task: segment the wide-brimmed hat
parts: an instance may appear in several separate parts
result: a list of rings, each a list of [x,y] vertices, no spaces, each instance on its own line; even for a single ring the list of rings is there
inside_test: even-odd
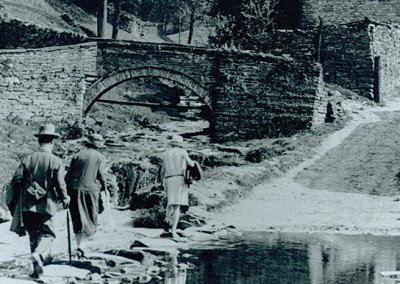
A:
[[[86,143],[97,148],[104,148],[103,139],[102,135],[98,134],[92,134],[88,136],[86,140]]]
[[[33,135],[37,137],[41,137],[45,136],[48,137],[58,138],[61,136],[55,132],[55,126],[52,124],[47,124],[45,125],[44,125],[39,128],[39,132],[36,134]]]
[[[171,138],[170,145],[175,146],[182,146],[183,142],[183,137],[179,135],[175,135]]]

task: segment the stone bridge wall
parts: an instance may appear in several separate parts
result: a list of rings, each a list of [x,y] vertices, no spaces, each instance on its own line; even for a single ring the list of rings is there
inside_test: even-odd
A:
[[[280,57],[268,56],[260,56],[244,53],[232,53],[177,45],[159,44],[133,43],[122,44],[99,41],[99,47],[101,56],[98,68],[101,76],[115,72],[119,69],[155,66],[179,71],[189,76],[197,81],[208,90],[211,103],[210,107],[214,115],[212,127],[216,141],[243,139],[292,134],[298,130],[308,128],[323,122],[325,118],[327,101],[322,87],[321,70],[319,65],[302,62],[298,62]]]
[[[120,70],[131,68],[136,68],[146,66],[164,67],[168,69],[179,71],[184,74],[195,79],[201,83],[207,88],[215,84],[215,80],[213,74],[217,67],[215,63],[217,55],[217,51],[211,51],[205,48],[195,48],[172,44],[141,43],[137,42],[127,42],[123,43],[119,42],[103,41],[98,41],[99,53],[98,71],[100,77]]]
[[[19,82],[12,84],[0,79],[0,118],[3,119],[9,116],[16,116],[26,120],[45,121],[59,121],[63,119],[80,119],[82,110],[83,95],[86,90],[88,76],[92,75],[96,76],[96,55],[97,49],[94,43],[78,45],[37,49],[17,50],[0,50],[0,56],[10,59],[13,65],[12,72]]]
[[[321,78],[321,69],[318,65],[295,61],[287,58],[245,53],[234,53],[175,45],[125,42],[101,42],[89,43],[69,46],[21,50],[1,50],[0,55],[13,63],[13,74],[19,81],[15,84],[8,84],[4,79],[0,81],[0,117],[17,116],[27,120],[58,121],[65,119],[79,119],[85,107],[85,101],[94,99],[98,93],[88,98],[94,85],[101,86],[103,91],[135,76],[158,76],[169,79],[187,87],[199,95],[212,111],[210,120],[214,141],[221,141],[293,134],[299,130],[312,127],[323,122],[326,114],[327,101]]]
[[[400,23],[400,0],[299,0],[301,9],[300,14],[300,27],[313,26],[317,26],[319,21],[318,17],[322,18],[325,24],[339,24],[362,20],[366,17],[383,22],[391,22]]]

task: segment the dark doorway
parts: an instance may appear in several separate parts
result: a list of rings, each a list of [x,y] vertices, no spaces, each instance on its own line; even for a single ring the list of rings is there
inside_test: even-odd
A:
[[[335,120],[333,108],[331,103],[328,103],[327,106],[327,108],[325,120],[326,123],[331,123]]]

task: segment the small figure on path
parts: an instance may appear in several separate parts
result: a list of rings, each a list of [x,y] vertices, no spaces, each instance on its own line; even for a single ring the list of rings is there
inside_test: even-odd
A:
[[[84,247],[88,239],[96,233],[98,215],[103,209],[101,203],[101,197],[100,192],[105,189],[106,184],[105,173],[105,156],[97,150],[103,147],[103,137],[99,134],[92,134],[87,139],[85,148],[78,152],[71,162],[66,178],[68,193],[71,197],[70,211],[77,245],[77,254],[78,258],[84,257]]]
[[[171,147],[164,152],[162,156],[162,161],[160,174],[161,184],[165,186],[167,194],[166,223],[171,227],[172,238],[179,238],[176,231],[180,216],[180,206],[188,206],[188,187],[185,183],[184,176],[187,166],[193,167],[195,164],[190,158],[186,150],[182,148],[183,140],[182,136],[174,135],[170,143]]]
[[[70,198],[67,194],[66,186],[64,178],[65,171],[60,158],[52,154],[54,143],[54,139],[59,138],[59,134],[55,133],[55,127],[51,123],[43,126],[39,128],[39,133],[35,134],[40,145],[40,149],[24,158],[22,162],[16,171],[7,191],[7,204],[13,216],[13,218],[10,230],[16,232],[21,236],[28,232],[30,239],[31,256],[34,270],[31,276],[37,278],[43,273],[43,262],[50,254],[50,249],[53,242],[56,237],[53,224],[53,217],[57,211],[58,207],[58,201],[62,202],[64,209],[68,208]]]

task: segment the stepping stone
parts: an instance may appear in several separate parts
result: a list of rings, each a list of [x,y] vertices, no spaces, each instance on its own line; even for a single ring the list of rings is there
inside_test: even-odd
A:
[[[119,249],[114,249],[112,250],[106,251],[103,253],[107,254],[114,255],[122,257],[127,258],[141,262],[144,260],[145,256],[146,255],[142,252],[138,251],[131,251],[122,249],[118,250]]]
[[[27,280],[29,279],[33,279],[28,276],[21,276],[21,279],[11,278],[4,277],[0,277],[0,283],[17,284],[29,284],[29,283],[33,284],[37,284],[38,283],[32,280]]]
[[[92,259],[97,260],[95,259],[104,260],[108,265],[112,266],[124,264],[135,264],[139,266],[141,262],[124,257],[110,254],[100,253],[87,253],[86,256],[87,260],[91,261],[90,260]]]
[[[84,279],[90,275],[91,273],[89,270],[78,268],[72,266],[66,265],[60,265],[52,264],[50,265],[44,266],[44,270],[43,275],[39,276],[42,278],[43,277],[74,277],[77,279]]]
[[[71,262],[71,266],[82,269],[84,269],[88,270],[93,273],[101,273],[101,268],[100,266],[104,266],[105,264],[103,260],[102,261],[101,265],[95,261],[85,260],[72,260]],[[69,267],[70,263],[69,260],[65,259],[61,259],[56,261],[51,262],[51,264],[64,265],[68,265]]]
[[[131,249],[133,247],[149,247],[153,248],[168,247],[180,247],[181,245],[175,241],[174,241],[170,239],[165,239],[161,238],[157,239],[151,238],[142,238],[134,241],[135,242],[131,245]]]

